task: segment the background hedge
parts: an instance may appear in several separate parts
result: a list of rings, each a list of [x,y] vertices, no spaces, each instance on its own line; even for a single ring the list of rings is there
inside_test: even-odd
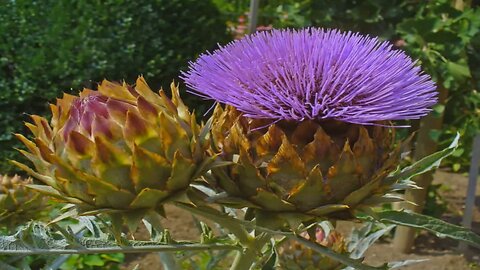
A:
[[[134,1],[120,0],[76,0],[44,0],[40,1],[28,0],[0,0],[0,173],[14,172],[14,168],[5,159],[18,158],[18,154],[11,148],[19,145],[11,133],[24,131],[23,124],[28,118],[25,114],[47,114],[47,102],[51,102],[63,92],[75,92],[86,86],[91,87],[104,78],[133,82],[139,74],[143,74],[152,88],[157,89],[161,86],[168,87],[170,83],[187,64],[191,60],[205,50],[215,48],[217,43],[228,39],[224,20],[215,5],[205,0],[138,0]]]

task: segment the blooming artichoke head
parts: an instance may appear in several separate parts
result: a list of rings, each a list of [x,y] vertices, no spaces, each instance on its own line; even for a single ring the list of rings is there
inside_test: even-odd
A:
[[[177,87],[172,83],[172,99],[168,98],[162,90],[159,94],[152,92],[141,76],[134,86],[104,81],[98,87],[98,91],[84,89],[78,97],[66,94],[55,105],[51,105],[52,117],[50,124],[42,117],[32,115],[33,123],[26,124],[35,137],[31,141],[22,135],[16,135],[27,146],[28,151],[20,151],[35,164],[33,170],[18,162],[14,163],[49,186],[31,186],[66,202],[76,204],[80,212],[105,210],[112,211],[140,213],[139,210],[162,210],[163,203],[183,193],[193,179],[197,177],[208,162],[204,152],[209,145],[208,131],[197,124],[194,116],[181,101]]]
[[[24,179],[17,175],[12,176],[4,175],[0,175],[0,227],[6,226],[8,228],[12,228],[17,225],[38,217],[41,211],[45,206],[45,201],[38,192],[36,192],[25,187],[25,185],[32,183],[32,178]]]
[[[212,169],[212,174],[218,186],[228,193],[229,197],[222,199],[226,205],[256,209],[258,220],[262,216],[271,221],[274,214],[326,217],[350,217],[353,210],[363,206],[382,202],[392,185],[383,181],[396,167],[400,152],[394,145],[394,130],[390,121],[419,118],[429,112],[429,108],[437,101],[434,84],[409,57],[386,42],[352,33],[310,28],[301,30],[277,30],[254,34],[200,57],[182,77],[197,95],[227,104],[226,109],[218,106],[213,115],[213,140],[222,159],[234,163],[228,167]]]

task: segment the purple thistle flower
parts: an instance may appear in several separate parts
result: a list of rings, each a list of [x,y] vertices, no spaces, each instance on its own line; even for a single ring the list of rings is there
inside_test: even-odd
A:
[[[393,49],[391,44],[374,38],[350,32],[343,33],[337,30],[309,28],[301,30],[277,30],[257,33],[231,43],[213,52],[201,55],[196,62],[190,62],[190,69],[181,76],[196,95],[234,106],[248,117],[280,120],[331,119],[360,124],[371,124],[376,121],[389,120],[416,119],[427,114],[437,100],[434,82],[402,51]]]

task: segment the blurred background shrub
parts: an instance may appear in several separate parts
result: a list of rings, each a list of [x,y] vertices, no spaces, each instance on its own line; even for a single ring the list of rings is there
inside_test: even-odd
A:
[[[193,60],[199,53],[216,47],[217,42],[223,43],[228,39],[225,24],[216,6],[209,1],[187,0],[140,0],[136,1],[118,0],[80,0],[76,1],[64,0],[0,0],[0,172],[7,173],[16,171],[6,160],[20,157],[13,148],[20,146],[11,133],[23,131],[23,122],[28,120],[27,114],[46,114],[48,102],[52,102],[63,92],[75,92],[84,87],[93,87],[102,79],[134,81],[139,74],[144,74],[154,90],[162,86],[168,89],[172,79],[178,80],[179,70],[185,68],[189,60]]]

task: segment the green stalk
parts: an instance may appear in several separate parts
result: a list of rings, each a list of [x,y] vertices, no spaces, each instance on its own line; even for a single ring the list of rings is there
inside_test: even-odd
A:
[[[159,252],[158,255],[160,259],[160,261],[163,267],[163,269],[168,270],[175,270],[180,269],[177,265],[176,260],[174,256],[171,252]],[[163,231],[163,227],[161,224],[160,219],[158,214],[153,212],[151,212],[147,215],[147,219],[155,229],[159,232]]]
[[[173,245],[162,245],[140,246],[126,246],[120,247],[120,246],[96,248],[56,249],[39,249],[35,248],[26,250],[0,250],[0,254],[5,255],[36,255],[40,254],[49,255],[72,254],[99,254],[122,253],[139,253],[162,252],[191,251],[214,250],[238,250],[239,246],[211,244],[175,244]]]
[[[350,258],[345,254],[336,253],[328,248],[320,245],[291,232],[283,232],[257,226],[252,222],[236,219],[209,207],[196,207],[192,205],[183,203],[176,203],[177,206],[190,212],[207,218],[226,228],[239,239],[239,241],[243,248],[236,257],[230,270],[249,270],[256,260],[257,251],[259,254],[263,247],[273,235],[280,235],[296,241],[310,248],[319,253],[329,257],[344,264],[360,270],[386,270],[389,268],[386,264],[382,266],[376,267],[363,264],[361,260],[354,259]],[[264,232],[261,236],[255,238],[249,235],[245,228],[249,228],[254,229],[258,232]]]
[[[255,262],[257,258],[257,254],[261,253],[263,246],[270,240],[271,236],[265,233],[258,237],[252,237],[244,227],[243,223],[237,219],[231,217],[212,208],[206,207],[196,207],[192,205],[181,203],[176,203],[177,206],[192,213],[209,219],[225,228],[235,235],[243,248],[243,250],[239,251],[230,269],[233,270],[248,270]]]
[[[260,253],[263,247],[272,237],[264,232],[262,235],[253,239],[251,244],[240,251],[238,251],[237,255],[230,269],[231,270],[249,270],[253,265],[256,261],[258,253]]]
[[[250,235],[239,222],[239,220],[233,218],[212,208],[206,207],[197,207],[189,204],[181,203],[176,203],[175,205],[180,208],[190,212],[190,213],[202,216],[220,225],[228,230],[236,236],[242,246],[250,246],[253,238]]]
[[[239,251],[238,251],[237,255],[234,260],[233,264],[231,265],[230,270],[249,270],[253,264],[256,260],[257,256],[257,252],[255,249],[249,248],[244,248],[243,250]]]

